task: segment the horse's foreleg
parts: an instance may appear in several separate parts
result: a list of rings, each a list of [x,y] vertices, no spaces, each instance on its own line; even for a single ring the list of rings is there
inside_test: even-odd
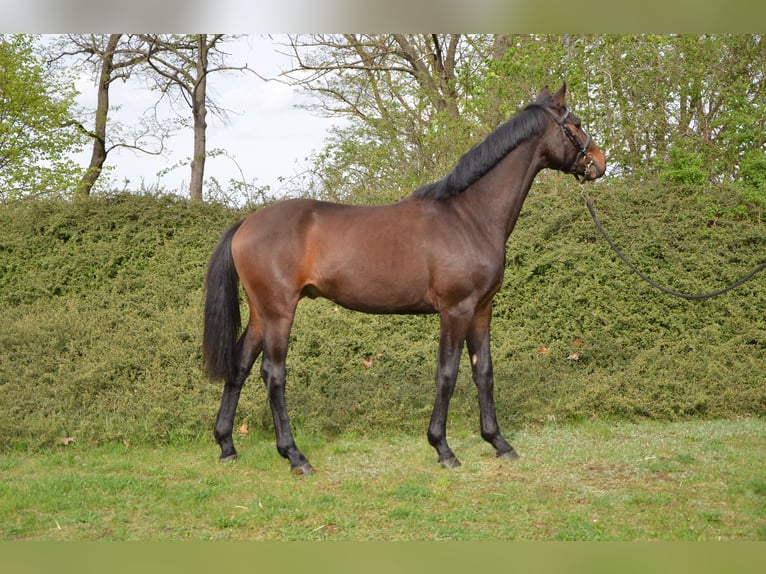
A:
[[[221,449],[220,461],[226,461],[237,459],[237,454],[233,444],[232,434],[234,419],[242,386],[249,374],[253,364],[261,349],[262,342],[260,334],[253,327],[248,327],[237,342],[237,353],[239,364],[236,376],[231,380],[225,381],[220,405],[214,429],[214,436]]]
[[[446,425],[449,405],[455,386],[459,368],[460,356],[465,338],[465,322],[458,317],[453,317],[443,313],[441,319],[438,365],[436,375],[436,395],[427,435],[429,443],[435,448],[438,454],[438,462],[448,468],[460,466],[460,462],[448,445],[446,438]]]
[[[467,338],[467,345],[472,368],[473,379],[478,391],[481,435],[485,440],[494,446],[498,457],[519,458],[512,447],[503,437],[498,427],[494,398],[494,387],[493,370],[490,349],[490,328],[491,308],[488,304],[487,308],[477,313],[470,327]]]
[[[289,460],[292,472],[296,474],[308,474],[314,471],[312,466],[302,453],[298,450],[293,437],[285,399],[286,373],[286,357],[290,326],[289,320],[282,329],[274,329],[266,337],[261,373],[265,384],[272,412],[275,428],[277,448],[280,455]]]

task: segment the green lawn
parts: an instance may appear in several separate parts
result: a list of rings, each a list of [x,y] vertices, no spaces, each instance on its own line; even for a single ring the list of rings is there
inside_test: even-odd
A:
[[[217,447],[211,443],[192,442],[177,446],[155,447],[115,445],[92,448],[76,443],[36,454],[11,453],[0,456],[0,539],[5,540],[453,540],[766,540],[766,422],[760,418],[722,421],[663,423],[586,422],[580,424],[529,426],[510,437],[522,457],[517,461],[496,460],[491,447],[474,434],[456,431],[450,442],[464,466],[454,470],[441,469],[425,437],[395,436],[384,439],[350,436],[328,439],[296,434],[299,445],[318,471],[312,476],[291,476],[288,463],[276,454],[272,437],[239,436],[240,460],[229,464],[217,463]]]

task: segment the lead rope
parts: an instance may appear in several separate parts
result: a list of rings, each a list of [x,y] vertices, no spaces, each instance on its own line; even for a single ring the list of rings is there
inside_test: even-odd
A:
[[[732,284],[722,289],[710,293],[700,294],[689,294],[678,292],[658,284],[639,270],[624,255],[604,229],[595,212],[592,204],[590,200],[584,192],[580,193],[586,204],[588,210],[598,230],[618,256],[627,264],[629,268],[650,285],[663,292],[670,295],[690,300],[697,300],[710,298],[718,296],[728,292],[743,284],[755,275],[766,268],[766,260],[754,269]]]

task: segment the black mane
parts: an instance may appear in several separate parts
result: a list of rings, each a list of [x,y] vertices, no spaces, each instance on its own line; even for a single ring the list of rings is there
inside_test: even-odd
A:
[[[421,198],[445,199],[460,193],[481,178],[509,153],[528,138],[542,132],[545,126],[545,112],[539,105],[532,103],[521,112],[502,124],[481,142],[462,156],[453,170],[441,180],[420,187],[412,193],[412,197]]]

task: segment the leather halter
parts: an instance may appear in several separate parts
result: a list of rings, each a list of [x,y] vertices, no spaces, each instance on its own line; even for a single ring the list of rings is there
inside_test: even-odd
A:
[[[549,106],[538,104],[530,104],[528,107],[536,106],[541,108],[551,115],[556,123],[561,127],[563,133],[572,143],[578,150],[578,154],[573,159],[563,170],[566,173],[572,174],[581,183],[585,182],[590,173],[590,169],[595,165],[591,155],[587,150],[591,143],[591,136],[583,132],[586,140],[582,141],[575,135],[566,123],[566,120],[570,117],[571,113],[567,107],[563,105],[563,113],[560,117]],[[581,156],[587,160],[583,175],[578,174],[575,170],[575,165]]]

